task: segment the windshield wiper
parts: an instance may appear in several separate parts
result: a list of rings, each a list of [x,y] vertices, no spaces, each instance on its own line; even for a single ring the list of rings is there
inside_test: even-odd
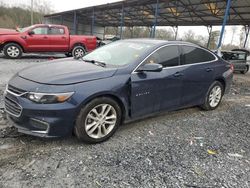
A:
[[[89,60],[81,58],[83,61],[91,63],[99,66],[106,67],[106,63],[99,61],[93,60]]]

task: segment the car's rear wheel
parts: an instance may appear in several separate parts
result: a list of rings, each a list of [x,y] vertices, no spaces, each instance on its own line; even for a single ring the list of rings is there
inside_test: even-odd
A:
[[[4,54],[7,58],[16,59],[21,57],[22,55],[22,49],[18,44],[14,43],[9,43],[5,45],[3,49],[4,53]]]
[[[221,102],[223,96],[224,88],[222,84],[218,81],[215,81],[210,87],[206,95],[205,102],[201,107],[205,110],[213,110],[217,108]]]
[[[75,129],[74,130],[75,134],[79,140],[89,143],[96,143],[104,141],[111,137],[114,133],[120,124],[121,122],[121,109],[117,102],[110,98],[105,97],[101,97],[93,100],[86,105],[81,111],[76,121]]]
[[[73,57],[78,58],[79,58],[83,57],[86,53],[86,51],[84,47],[82,46],[75,46],[72,51],[72,53]]]
[[[240,71],[241,74],[246,74],[249,70],[249,66],[246,66],[245,70],[244,71]]]

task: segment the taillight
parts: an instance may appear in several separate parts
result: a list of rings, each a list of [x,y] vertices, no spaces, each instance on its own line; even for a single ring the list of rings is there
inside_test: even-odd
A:
[[[230,64],[230,68],[232,72],[234,71],[234,67],[233,64]]]

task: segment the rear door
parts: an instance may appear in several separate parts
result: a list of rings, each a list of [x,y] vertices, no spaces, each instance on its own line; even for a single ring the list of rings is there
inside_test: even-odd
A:
[[[30,52],[44,52],[49,51],[50,47],[50,41],[48,37],[48,27],[46,26],[40,26],[33,28],[31,31],[35,32],[33,33],[35,34],[27,35],[26,40],[27,47],[27,51]]]
[[[49,35],[48,35],[50,42],[50,51],[55,52],[67,52],[69,48],[69,35],[67,35],[64,28],[63,27],[55,26],[51,26],[53,27],[49,27]]]
[[[182,52],[182,58],[181,60],[183,76],[183,86],[181,104],[183,106],[190,106],[200,104],[203,100],[210,85],[211,85],[215,78],[215,62],[217,59],[215,55],[214,55],[210,52],[202,48],[194,46],[183,45],[181,46]]]
[[[132,73],[131,78],[131,106],[132,116],[136,117],[160,111],[170,109],[174,109],[179,107],[180,103],[182,83],[181,73],[179,71],[179,58],[180,60],[179,50],[178,46],[166,46],[159,49],[146,59],[144,63],[157,63],[162,64],[164,68],[161,72],[136,72]]]

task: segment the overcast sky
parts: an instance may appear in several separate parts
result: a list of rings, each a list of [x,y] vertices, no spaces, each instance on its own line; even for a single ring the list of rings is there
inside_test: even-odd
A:
[[[52,6],[51,7],[55,12],[59,12],[69,10],[81,8],[91,6],[97,5],[110,3],[119,1],[121,0],[33,0],[41,2],[45,1]],[[207,28],[205,26],[202,26],[198,27],[179,27],[179,35],[177,36],[181,37],[188,29],[192,30],[197,34],[205,36],[208,36]],[[20,5],[30,5],[31,1],[32,0],[0,0],[0,2],[2,2],[6,4],[11,6],[15,5],[19,6]],[[232,29],[231,25],[226,27],[226,32],[224,40],[224,43],[231,43],[232,35]],[[237,45],[239,44],[240,32],[240,28],[242,28],[238,26],[236,32],[234,36],[233,44]],[[213,30],[220,30],[221,27],[214,27]],[[249,41],[248,44],[250,43]]]

